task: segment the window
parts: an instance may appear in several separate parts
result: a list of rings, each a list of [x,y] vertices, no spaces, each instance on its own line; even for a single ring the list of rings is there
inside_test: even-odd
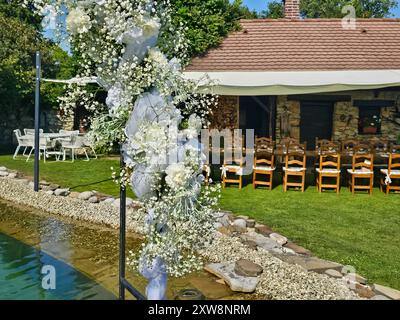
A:
[[[381,109],[380,107],[370,106],[362,106],[364,107],[359,107],[359,134],[380,134],[381,132]]]

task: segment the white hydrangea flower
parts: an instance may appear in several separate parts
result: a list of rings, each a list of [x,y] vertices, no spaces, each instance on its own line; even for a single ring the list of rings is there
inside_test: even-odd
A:
[[[184,163],[180,162],[181,163],[176,163],[169,165],[165,171],[167,175],[165,179],[166,183],[173,189],[178,189],[183,186],[187,184],[188,177],[190,177],[192,172],[191,171]]]
[[[68,15],[66,19],[67,27],[68,31],[72,33],[73,34],[82,34],[88,32],[92,25],[90,17],[82,8],[78,7],[76,8],[71,10]]]
[[[125,107],[131,104],[132,102],[132,97],[127,90],[124,89],[121,83],[116,83],[108,90],[108,94],[106,100],[106,104],[110,110],[110,114],[114,114],[117,110],[117,109],[121,107]]]

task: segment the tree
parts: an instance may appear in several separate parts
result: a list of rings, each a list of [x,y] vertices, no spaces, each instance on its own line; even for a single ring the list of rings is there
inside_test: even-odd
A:
[[[32,8],[28,8],[15,4],[11,4],[11,0],[0,0],[0,13],[7,17],[11,18],[15,18],[20,21],[28,24],[34,26],[37,30],[41,30],[41,18],[33,12]],[[32,7],[32,3],[28,6]]]
[[[4,115],[11,113],[17,116],[28,113],[33,113],[35,78],[35,52],[40,49],[42,56],[43,75],[47,77],[54,77],[67,78],[72,76],[74,67],[73,60],[64,51],[51,41],[44,39],[36,25],[29,24],[12,15],[9,17],[4,15],[2,10],[0,14],[0,59],[0,107]],[[57,97],[63,94],[63,86],[51,86],[48,84],[43,84],[42,89],[42,104],[43,108],[48,109],[57,106]]]
[[[342,12],[342,8],[347,5],[350,5],[354,7],[356,11],[356,17],[361,18],[381,18],[390,16],[391,10],[397,6],[397,2],[392,0],[317,0],[301,0],[300,5],[301,15],[308,18],[341,18],[345,16]]]
[[[342,8],[347,5],[350,5],[354,7],[356,11],[356,17],[363,18],[378,18],[389,17],[391,10],[397,6],[397,1],[391,0],[300,0],[300,6],[301,16],[307,18],[343,18],[347,13],[342,13]],[[274,1],[270,3],[269,2],[267,10],[262,13],[263,17],[272,18],[280,18],[284,16],[283,1]]]
[[[261,17],[264,18],[269,18],[273,19],[282,18],[284,17],[284,10],[282,1],[273,1],[269,3],[268,4],[267,10],[263,11],[262,10]]]
[[[172,3],[176,11],[174,18],[177,25],[181,23],[185,24],[188,28],[185,35],[189,41],[189,55],[192,56],[204,53],[208,49],[219,44],[228,33],[240,29],[239,19],[244,19],[257,18],[257,13],[250,11],[247,7],[243,6],[241,0],[236,0],[232,3],[228,0],[173,0]]]

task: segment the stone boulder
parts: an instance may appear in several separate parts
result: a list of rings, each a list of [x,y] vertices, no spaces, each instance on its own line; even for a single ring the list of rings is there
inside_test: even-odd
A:
[[[0,167],[0,172],[8,171],[7,170],[7,168],[3,166]]]
[[[95,196],[93,196],[89,198],[88,201],[88,202],[93,203],[98,203],[99,201],[97,197]]]
[[[241,276],[248,277],[256,277],[260,275],[263,271],[263,269],[260,265],[256,264],[249,260],[243,259],[239,259],[235,264],[235,266],[234,270],[236,274]]]
[[[282,253],[282,246],[281,246],[275,241],[260,234],[256,232],[251,231],[241,235],[242,239],[246,241],[252,241],[256,243],[258,247],[260,247],[268,251],[276,252],[278,253]]]
[[[58,189],[54,191],[54,194],[57,196],[64,196],[64,197],[69,195],[69,189]]]
[[[81,200],[87,201],[88,200],[95,195],[94,192],[90,191],[88,191],[80,193],[79,197],[77,197]]]
[[[400,291],[399,291],[395,289],[377,284],[375,284],[373,285],[373,289],[378,295],[382,295],[390,299],[395,300],[400,300]]]
[[[9,174],[7,171],[0,171],[0,177],[7,177]]]
[[[256,222],[254,219],[249,219],[245,222],[247,222],[247,227],[250,228],[255,228]]]
[[[311,252],[303,247],[300,246],[292,242],[288,241],[284,246],[286,248],[288,248],[292,250],[297,254],[301,255],[310,256],[311,254]]]
[[[270,228],[262,224],[256,224],[255,227],[255,232],[256,232],[264,236],[269,237],[269,235],[273,233],[273,230]]]
[[[259,282],[259,277],[247,277],[241,276],[235,273],[234,268],[235,270],[235,263],[213,263],[206,266],[205,269],[208,272],[217,276],[218,277],[222,278],[232,291],[238,292],[251,293],[255,291],[257,286]]]
[[[80,193],[78,192],[71,192],[69,196],[72,198],[77,199],[79,198]]]
[[[325,272],[325,274],[333,278],[340,279],[343,277],[342,273],[336,270],[332,269],[327,269]]]
[[[233,231],[239,232],[243,232],[242,233],[247,231],[247,225],[246,220],[242,219],[237,219],[232,223]]]
[[[275,241],[282,246],[286,244],[288,241],[289,240],[285,237],[277,233],[271,233],[269,236],[271,239]]]
[[[329,269],[333,269],[338,271],[342,269],[343,265],[333,262],[325,260],[320,259],[316,257],[308,257],[295,255],[292,255],[288,256],[282,256],[281,259],[286,262],[292,264],[296,264],[300,266],[304,269],[308,271],[313,271],[319,273],[323,273],[327,270]]]

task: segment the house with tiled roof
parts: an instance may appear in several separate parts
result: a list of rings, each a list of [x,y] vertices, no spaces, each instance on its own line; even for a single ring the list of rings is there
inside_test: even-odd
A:
[[[299,12],[299,0],[285,0],[285,19],[271,19],[241,20],[241,31],[232,33],[217,47],[212,49],[202,56],[194,58],[185,73],[188,78],[201,79],[206,75],[212,80],[214,93],[219,95],[219,103],[213,113],[212,126],[219,129],[228,128],[254,129],[257,136],[271,136],[277,140],[285,136],[290,136],[302,142],[306,141],[310,149],[315,147],[316,137],[338,141],[352,138],[367,139],[377,137],[385,137],[394,142],[399,138],[400,130],[400,19],[301,19]]]

